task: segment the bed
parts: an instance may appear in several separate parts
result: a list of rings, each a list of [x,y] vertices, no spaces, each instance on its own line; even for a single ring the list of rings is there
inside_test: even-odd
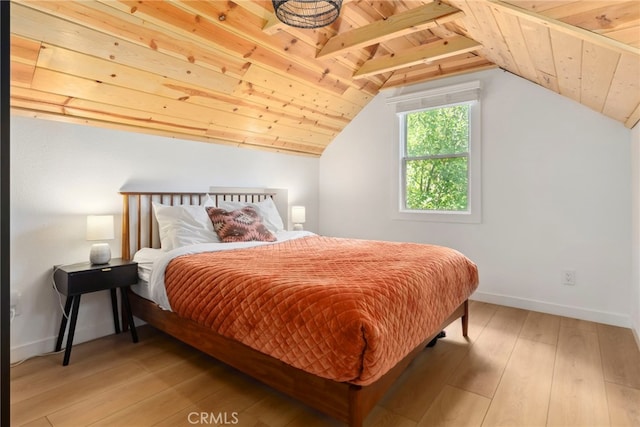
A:
[[[352,426],[361,426],[369,412],[416,356],[451,322],[461,318],[463,335],[468,336],[468,298],[478,285],[476,265],[456,251],[438,246],[332,238],[311,233],[292,234],[284,230],[272,231],[286,224],[286,217],[273,220],[274,192],[263,190],[244,191],[236,189],[232,192],[123,192],[122,257],[129,259],[140,259],[141,254],[160,251],[161,255],[147,279],[152,283],[150,292],[130,291],[130,306],[134,316],[266,384]],[[195,212],[203,224],[209,219],[218,237],[232,239],[224,243],[204,243],[208,236],[176,244],[169,243],[161,209]],[[220,224],[238,226],[237,219],[227,217],[242,214],[242,219],[255,213],[262,242],[236,242],[234,233],[225,234]]]

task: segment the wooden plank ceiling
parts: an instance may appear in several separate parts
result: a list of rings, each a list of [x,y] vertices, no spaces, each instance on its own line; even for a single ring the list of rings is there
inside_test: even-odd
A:
[[[499,67],[574,100],[632,128],[640,119],[640,1],[617,1],[449,0],[441,2],[404,0],[388,1],[345,0],[339,19],[329,27],[314,30],[290,28],[276,20],[270,0],[207,1],[11,1],[11,106],[14,114],[218,143],[317,156],[382,88],[396,87],[495,67]]]

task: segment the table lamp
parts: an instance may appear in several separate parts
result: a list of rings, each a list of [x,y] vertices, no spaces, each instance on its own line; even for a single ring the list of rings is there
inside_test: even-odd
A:
[[[306,219],[306,211],[305,206],[292,206],[291,211],[291,218],[294,225],[292,229],[298,231],[303,230],[303,225]]]

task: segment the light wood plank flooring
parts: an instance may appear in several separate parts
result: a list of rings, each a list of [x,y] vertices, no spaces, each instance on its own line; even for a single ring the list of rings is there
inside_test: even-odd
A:
[[[630,330],[523,310],[472,301],[468,341],[462,338],[459,321],[447,328],[447,337],[422,353],[367,418],[366,425],[383,427],[460,426],[640,426],[640,353]],[[336,422],[157,331],[146,326],[139,329],[140,342],[132,345],[129,334],[114,335],[74,346],[69,367],[61,366],[62,354],[33,358],[11,369],[11,419],[14,426],[169,426],[226,425],[276,427],[340,426]]]

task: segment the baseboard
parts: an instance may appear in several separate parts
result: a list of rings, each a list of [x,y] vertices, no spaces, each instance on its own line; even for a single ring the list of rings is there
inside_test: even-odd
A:
[[[530,299],[477,291],[472,296],[472,300],[490,303],[540,312],[557,315],[627,328],[631,328],[631,320],[629,316],[621,314],[587,309],[579,307],[563,305]],[[637,331],[634,331],[637,340]]]
[[[10,360],[12,364],[29,358],[49,353],[54,351],[57,339],[56,336],[14,346],[10,350]],[[81,327],[79,324],[75,330],[73,344],[77,344],[109,335],[114,334],[114,325],[113,320],[109,320],[96,325]],[[65,342],[66,344],[66,335]]]
[[[637,345],[639,350],[640,350],[640,335],[637,329],[633,328],[632,327],[632,331]]]

